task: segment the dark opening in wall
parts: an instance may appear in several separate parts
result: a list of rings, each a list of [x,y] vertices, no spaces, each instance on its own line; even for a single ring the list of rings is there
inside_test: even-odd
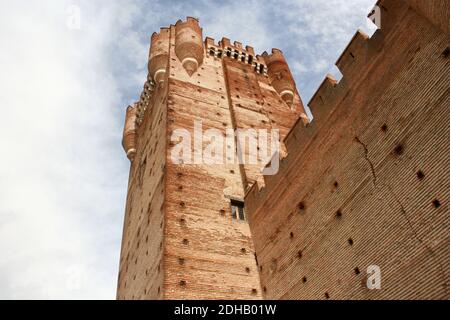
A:
[[[189,244],[189,240],[187,239],[183,239],[182,243],[184,244],[182,245],[188,245]]]
[[[297,256],[299,257],[297,258],[302,258],[303,254],[304,253],[300,250],[299,249]]]
[[[181,280],[179,283],[180,286],[182,287],[186,287],[186,281],[185,280]]]
[[[336,214],[336,218],[341,218],[342,217],[342,213],[341,210],[337,210]]]
[[[184,265],[185,263],[185,259],[184,258],[180,258],[178,259],[179,265]]]
[[[417,177],[419,180],[423,180],[425,177],[425,173],[424,175],[423,171],[419,170],[417,173]]]
[[[306,208],[305,204],[302,200],[302,202],[299,202],[298,207],[299,211],[303,212]]]
[[[443,51],[442,56],[445,58],[449,58],[450,56],[450,47],[448,47]]]
[[[338,188],[339,184],[336,180],[333,184],[334,188]]]
[[[185,202],[181,201],[179,204],[181,208],[182,206],[182,208],[186,207],[186,206]]]
[[[244,207],[244,202],[232,199],[231,202],[231,206],[232,218],[234,219],[238,219],[244,221],[246,220],[246,217]]]
[[[330,296],[328,292],[325,292],[325,298],[328,299],[330,298]]]
[[[249,272],[251,271],[249,267],[246,267],[245,269],[247,273],[251,273]]]
[[[351,247],[354,243],[353,239],[351,238],[349,238],[348,241],[349,245],[351,245]]]
[[[223,209],[222,209],[219,211],[221,216],[224,216],[226,213],[227,212]]]
[[[358,275],[360,274],[360,271],[358,267],[357,266],[354,270],[355,274]]]
[[[262,292],[267,293],[267,289],[264,285],[263,290],[264,291]]]
[[[294,233],[292,232],[290,232],[290,238],[293,239],[294,237]]]
[[[252,295],[257,295],[257,289],[252,289]]]
[[[383,132],[387,132],[388,128],[389,127],[385,124],[384,123],[381,127],[381,131]]]
[[[241,248],[241,253],[245,254],[246,253],[246,249],[245,248]]]
[[[307,281],[307,277],[303,277],[302,280],[303,283],[306,283]]]
[[[437,199],[436,198],[433,202],[433,204],[436,209],[440,207],[441,205],[440,201]]]
[[[404,148],[402,144],[397,145],[394,149],[394,154],[398,156],[402,155],[404,152]]]

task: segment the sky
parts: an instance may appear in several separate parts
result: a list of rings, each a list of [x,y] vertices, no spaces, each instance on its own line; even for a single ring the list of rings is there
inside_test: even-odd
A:
[[[294,75],[299,92],[306,104],[328,72],[339,78],[340,74],[334,64],[358,28],[370,34],[375,30],[366,17],[376,0],[340,0],[222,1],[54,0],[0,0],[0,148],[0,299],[115,299],[129,165],[121,146],[125,107],[138,99],[147,75],[149,40],[152,33],[187,16],[199,17],[204,35],[219,40],[223,37],[253,46],[258,54],[278,47],[283,51]]]

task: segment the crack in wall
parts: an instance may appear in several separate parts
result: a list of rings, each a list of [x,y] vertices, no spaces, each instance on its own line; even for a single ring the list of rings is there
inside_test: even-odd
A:
[[[439,267],[440,272],[443,280],[443,284],[442,285],[445,292],[448,296],[448,285],[446,279],[446,277],[443,266],[433,249],[427,245],[425,241],[420,238],[413,226],[412,222],[408,216],[407,212],[403,204],[397,195],[393,190],[392,187],[386,184],[383,184],[379,187],[383,186],[387,188],[397,203],[400,207],[403,216],[407,222],[408,226],[414,237],[429,253],[435,260]]]
[[[361,141],[359,137],[356,136],[355,139],[364,149],[364,157],[370,166],[372,175],[372,181],[375,187],[377,184],[377,178],[375,170],[375,167],[369,157],[368,154],[369,153],[367,145]]]
[[[374,164],[370,159],[368,155],[369,151],[367,145],[361,141],[359,137],[356,136],[355,139],[364,149],[364,158],[368,163],[371,169],[372,177],[372,181],[376,189],[380,191],[385,187],[393,197],[396,203],[399,205],[402,215],[406,221],[409,228],[414,237],[429,253],[434,259],[438,265],[443,281],[442,285],[445,292],[448,296],[448,284],[446,280],[446,277],[443,266],[436,254],[431,247],[427,245],[425,241],[420,238],[417,232],[414,228],[412,222],[407,213],[405,207],[398,196],[394,191],[390,185],[383,183],[379,184],[378,181]]]

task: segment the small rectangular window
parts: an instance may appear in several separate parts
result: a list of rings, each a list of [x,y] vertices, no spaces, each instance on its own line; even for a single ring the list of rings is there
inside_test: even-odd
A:
[[[244,203],[240,201],[235,200],[231,200],[231,204],[232,216],[233,219],[238,219],[243,221],[246,220],[245,212],[244,207]]]

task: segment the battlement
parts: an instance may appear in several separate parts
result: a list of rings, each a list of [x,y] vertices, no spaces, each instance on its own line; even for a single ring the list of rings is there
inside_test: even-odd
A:
[[[205,45],[207,54],[216,58],[220,58],[229,57],[246,64],[249,64],[256,72],[267,76],[267,66],[264,61],[260,55],[255,55],[253,47],[247,45],[244,50],[243,44],[235,40],[232,45],[230,39],[224,37],[217,44],[213,38],[207,37],[205,40]]]
[[[184,65],[190,76],[202,62],[204,55],[221,59],[227,57],[248,65],[258,74],[269,77],[269,64],[275,64],[275,62],[281,62],[287,65],[281,50],[273,48],[270,55],[266,52],[260,55],[256,55],[253,47],[248,45],[244,46],[241,42],[235,41],[232,43],[230,39],[223,37],[218,43],[212,37],[206,37],[204,41],[202,39],[202,29],[199,23],[199,19],[194,17],[187,17],[186,20],[178,20],[175,25],[171,25],[171,27],[161,27],[159,32],[154,32],[151,36],[151,44],[149,52],[149,72],[139,99],[136,103],[136,119],[138,127],[142,122],[144,114],[150,103],[151,98],[160,83],[165,81],[169,50],[169,45],[171,34],[171,28],[174,28],[176,32],[176,51],[180,59],[184,61]],[[291,75],[288,77],[292,87],[290,91],[294,92],[295,83]],[[202,43],[200,46],[200,39]]]
[[[308,146],[313,140],[326,121],[335,110],[335,109],[360,83],[377,63],[379,59],[385,57],[380,51],[397,31],[396,25],[401,22],[401,17],[408,11],[408,5],[403,1],[380,0],[377,5],[381,10],[381,19],[382,27],[376,31],[371,38],[359,29],[355,34],[336,62],[336,66],[343,76],[339,82],[331,75],[327,75],[308,103],[310,109],[314,117],[313,121],[309,123],[300,117],[283,141],[286,147],[287,156],[281,160],[280,171],[289,166],[291,159],[291,154],[296,154],[302,150],[306,153]],[[256,210],[256,206],[262,205],[258,199],[262,199],[276,187],[279,177],[275,176],[265,176],[263,185],[254,184],[248,191],[245,204],[249,206],[249,212]],[[263,57],[268,65],[274,60],[284,60],[281,50],[273,49],[271,55],[264,53]]]
[[[195,28],[200,28],[199,21],[199,19],[195,17],[192,17],[188,16],[185,21],[181,20],[181,19],[176,22],[175,27],[182,27],[187,26]]]

